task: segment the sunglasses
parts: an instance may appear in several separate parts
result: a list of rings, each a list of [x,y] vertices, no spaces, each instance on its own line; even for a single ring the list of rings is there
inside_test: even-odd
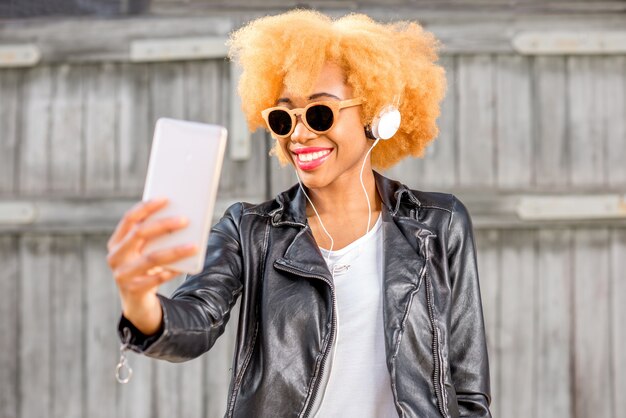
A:
[[[284,107],[274,107],[266,109],[261,112],[262,116],[273,135],[279,138],[285,138],[291,135],[295,129],[296,123],[296,118],[300,116],[303,123],[309,130],[317,134],[323,134],[331,130],[338,116],[339,111],[344,108],[361,105],[364,101],[360,98],[355,98],[341,101],[322,101],[310,103],[304,108],[289,109]]]

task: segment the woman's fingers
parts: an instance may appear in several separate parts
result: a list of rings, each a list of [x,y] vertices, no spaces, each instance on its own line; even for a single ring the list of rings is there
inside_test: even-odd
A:
[[[136,225],[123,237],[121,241],[114,245],[110,249],[107,257],[107,261],[110,267],[114,269],[127,258],[127,254],[131,251],[140,251],[144,244],[148,241],[157,237],[177,231],[187,226],[189,222],[186,218],[178,217],[173,217],[156,221],[148,222]]]
[[[172,263],[191,256],[197,252],[197,247],[193,244],[189,244],[168,249],[155,251],[144,255],[128,263],[113,272],[118,285],[123,286],[137,276],[145,276],[149,270],[157,266],[161,266]],[[159,271],[152,271],[156,275],[163,273]]]
[[[114,245],[123,239],[135,224],[142,222],[151,214],[166,206],[169,201],[165,198],[160,199],[155,199],[145,202],[139,202],[125,213],[109,240],[106,247],[110,250],[114,247]]]
[[[143,292],[153,288],[157,287],[181,274],[180,272],[160,267],[160,271],[157,273],[148,274],[143,276],[135,277],[128,281],[125,286],[125,290],[129,292]]]

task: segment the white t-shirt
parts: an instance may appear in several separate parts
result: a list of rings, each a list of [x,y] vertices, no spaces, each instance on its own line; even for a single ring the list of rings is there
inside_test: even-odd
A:
[[[340,250],[329,252],[321,248],[322,254],[329,265],[331,272],[335,269],[334,278],[338,316],[338,327],[327,385],[316,417],[322,418],[333,417],[383,418],[398,417],[394,404],[389,374],[386,363],[382,310],[383,271],[382,232],[382,223],[380,215],[375,225],[367,234]]]

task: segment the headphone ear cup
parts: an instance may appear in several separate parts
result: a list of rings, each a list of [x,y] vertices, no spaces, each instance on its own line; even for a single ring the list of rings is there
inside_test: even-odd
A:
[[[401,115],[398,109],[392,105],[386,105],[374,119],[371,125],[371,132],[375,138],[386,140],[394,136],[399,129],[401,121]]]

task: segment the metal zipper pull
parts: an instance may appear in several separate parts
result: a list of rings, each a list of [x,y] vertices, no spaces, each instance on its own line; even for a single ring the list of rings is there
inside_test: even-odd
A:
[[[117,381],[121,384],[125,384],[129,382],[132,376],[133,372],[132,368],[128,364],[128,360],[124,352],[128,350],[129,341],[131,337],[129,328],[125,328],[123,332],[124,334],[124,341],[120,347],[120,358],[116,367],[115,372],[115,376]]]

